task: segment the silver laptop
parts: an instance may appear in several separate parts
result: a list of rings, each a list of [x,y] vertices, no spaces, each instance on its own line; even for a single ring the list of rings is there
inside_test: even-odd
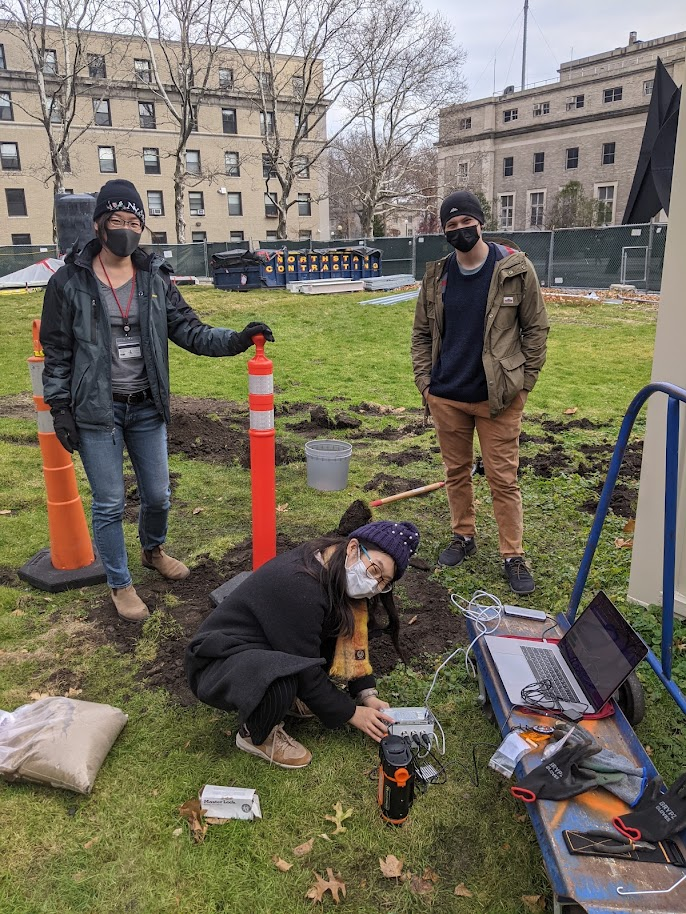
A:
[[[528,704],[522,696],[522,689],[545,680],[549,681],[561,711],[570,710],[580,713],[597,713],[646,655],[649,649],[605,594],[601,590],[556,645],[542,641],[486,634],[484,638],[512,705]]]

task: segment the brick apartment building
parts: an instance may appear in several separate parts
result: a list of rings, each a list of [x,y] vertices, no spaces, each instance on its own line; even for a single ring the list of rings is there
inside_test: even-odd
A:
[[[65,189],[75,193],[94,192],[114,175],[134,182],[145,202],[153,243],[176,243],[174,211],[173,154],[178,131],[163,100],[154,92],[150,55],[142,39],[89,32],[87,65],[78,79],[78,102],[72,130],[88,127],[71,149]],[[207,92],[197,110],[196,126],[187,144],[186,167],[188,178],[185,190],[187,242],[275,239],[277,213],[269,194],[277,192],[277,183],[272,176],[262,137],[270,128],[272,112],[261,110],[252,55],[221,50]],[[53,191],[47,135],[40,116],[36,76],[24,46],[11,28],[0,28],[0,245],[47,243],[52,239]],[[298,202],[287,211],[288,238],[329,238],[327,177],[320,166],[310,166],[311,151],[320,148],[324,130],[323,121],[303,141],[300,173],[293,194]],[[301,86],[295,59],[283,58],[274,92],[278,100],[280,130],[295,128]],[[64,72],[57,32],[52,50],[46,50],[43,68],[48,86]],[[60,111],[53,115],[59,128]],[[158,67],[165,55],[158,54]]]
[[[599,222],[610,225],[621,223],[636,166],[653,85],[653,76],[658,55],[678,86],[684,82],[686,31],[657,39],[641,42],[632,31],[627,47],[562,63],[557,80],[518,91],[509,86],[503,94],[445,108],[440,112],[438,151],[439,185],[444,194],[458,187],[480,190],[493,205],[500,230],[539,230],[547,227],[547,217],[553,198],[570,180],[580,181],[587,196],[597,199]]]

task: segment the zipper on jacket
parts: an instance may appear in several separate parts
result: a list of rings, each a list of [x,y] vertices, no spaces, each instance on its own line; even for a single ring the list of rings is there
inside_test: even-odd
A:
[[[94,297],[91,301],[91,343],[94,344],[97,342],[97,327],[98,311],[97,302]]]

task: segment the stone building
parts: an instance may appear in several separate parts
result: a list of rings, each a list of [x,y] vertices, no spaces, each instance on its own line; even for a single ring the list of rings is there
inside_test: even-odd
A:
[[[147,225],[156,243],[176,243],[173,153],[179,132],[165,103],[154,88],[150,54],[142,38],[88,32],[87,62],[78,77],[78,100],[71,130],[83,133],[71,148],[64,189],[75,193],[96,192],[104,182],[116,176],[135,182],[148,213]],[[219,51],[208,89],[197,110],[194,129],[186,146],[184,193],[187,242],[276,239],[277,216],[272,197],[279,187],[265,158],[264,136],[273,124],[273,112],[261,110],[256,71],[250,52]],[[47,134],[41,118],[36,75],[25,47],[11,26],[0,27],[0,215],[0,245],[49,243],[52,238],[53,189]],[[325,119],[310,131],[300,148],[302,166],[292,194],[298,202],[289,209],[287,219],[288,238],[326,239],[329,232],[327,178],[322,166],[309,164],[313,149],[321,149]],[[274,92],[278,105],[280,131],[294,130],[302,84],[297,74],[297,59],[283,58]],[[46,48],[42,69],[49,90],[67,70],[56,31],[52,49]],[[53,114],[57,130],[61,113],[57,108]],[[165,60],[160,52],[158,66]]]
[[[656,61],[659,56],[677,85],[683,84],[686,42],[686,31],[653,40],[639,41],[633,31],[626,47],[561,64],[558,79],[517,91],[511,85],[500,94],[443,109],[440,113],[438,151],[439,184],[444,194],[462,186],[480,192],[493,204],[493,214],[501,230],[538,230],[549,227],[550,209],[555,196],[569,181],[580,181],[587,197],[595,199],[597,224],[621,224],[637,161],[652,91]]]

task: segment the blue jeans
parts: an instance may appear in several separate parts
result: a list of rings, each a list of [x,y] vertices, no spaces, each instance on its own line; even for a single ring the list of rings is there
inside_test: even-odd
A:
[[[136,476],[140,498],[139,537],[142,547],[148,551],[163,544],[166,539],[170,497],[166,425],[152,402],[147,400],[139,404],[114,403],[115,431],[79,429],[80,441],[79,452],[92,492],[92,520],[95,543],[106,572],[108,585],[112,588],[127,587],[131,582],[122,523],[125,506],[125,492],[123,468],[123,450],[125,444]]]

